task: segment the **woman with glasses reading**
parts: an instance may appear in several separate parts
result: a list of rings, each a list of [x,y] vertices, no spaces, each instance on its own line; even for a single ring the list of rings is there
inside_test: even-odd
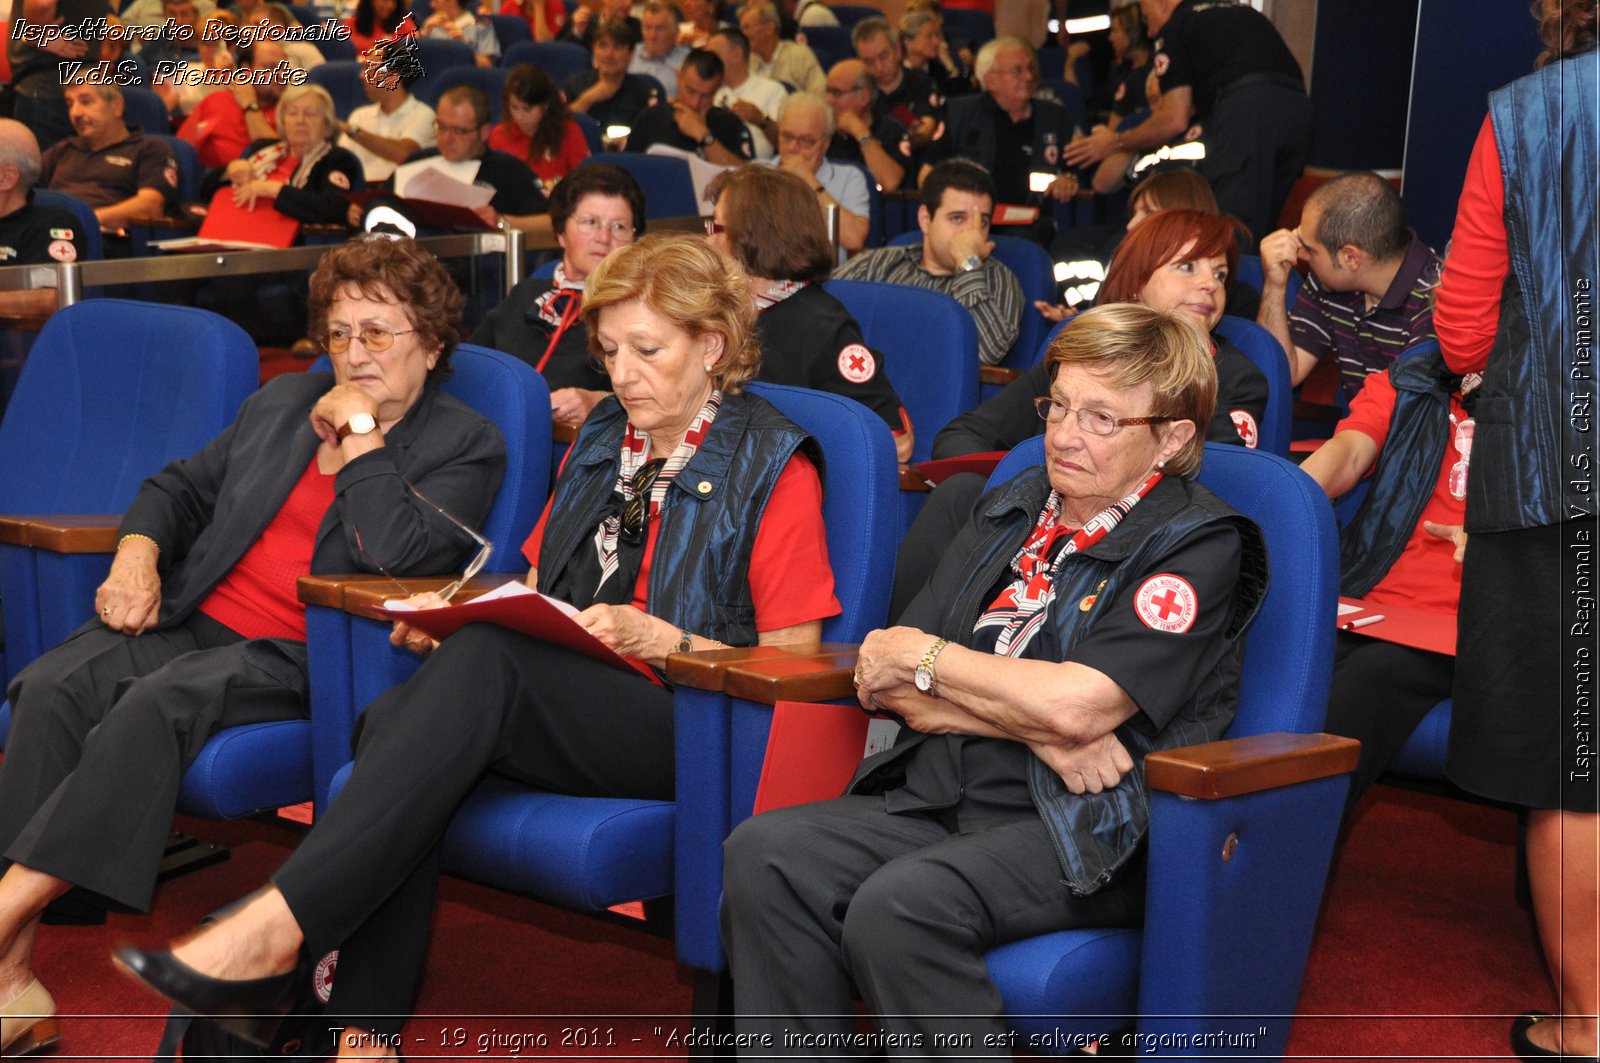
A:
[[[148,910],[183,773],[212,735],[224,727],[306,716],[305,609],[297,599],[296,579],[307,573],[429,574],[461,568],[476,546],[455,521],[475,525],[487,515],[504,470],[504,442],[495,426],[436,387],[448,370],[463,299],[440,263],[412,242],[363,239],[327,251],[310,281],[311,331],[328,349],[334,371],[282,375],[246,400],[232,424],[195,456],[174,462],[146,481],[124,517],[109,575],[96,592],[94,620],[20,672],[7,690],[14,717],[0,770],[0,843],[9,866],[0,880],[0,1010],[37,1017],[17,1031],[6,1017],[7,1056],[20,1044],[42,1045],[57,1035],[53,1002],[31,974],[32,947],[42,909],[73,887],[97,902]],[[26,999],[20,1012],[5,1002]]]
[[[1194,482],[1216,391],[1216,372],[1203,331],[1182,316],[1121,303],[1089,311],[1068,326],[1049,351],[1051,386],[1042,398],[1045,462],[988,492],[943,554],[938,569],[895,627],[870,633],[860,648],[855,679],[862,708],[893,713],[906,724],[893,747],[862,762],[846,797],[768,812],[744,821],[725,844],[723,927],[741,1035],[804,1036],[813,1044],[844,1043],[857,1029],[851,994],[858,989],[880,1024],[903,1044],[1007,1045],[1003,1007],[984,960],[985,950],[1014,939],[1072,927],[1140,925],[1145,891],[1141,846],[1149,821],[1141,764],[1150,751],[1218,739],[1236,712],[1244,633],[1265,591],[1267,572],[1259,529]]]
[[[565,463],[551,502],[525,545],[531,585],[578,607],[577,622],[617,652],[659,669],[674,651],[815,641],[824,619],[838,612],[821,515],[821,483],[804,433],[761,399],[742,391],[760,361],[746,277],[697,236],[655,234],[606,257],[589,277],[583,312],[595,354],[607,369],[613,394],[594,408]],[[563,794],[670,799],[674,790],[672,692],[647,678],[494,625],[468,625],[439,645],[409,682],[384,694],[362,714],[349,783],[268,887],[231,915],[166,953],[122,949],[119,959],[152,987],[195,1012],[237,1017],[283,1012],[301,954],[340,947],[339,969],[329,1013],[346,1030],[345,1050],[355,1055],[395,1044],[422,970],[442,838],[459,803],[488,772]],[[426,654],[436,643],[399,623],[391,640]]]
[[[552,417],[556,423],[578,425],[610,390],[610,378],[591,353],[582,312],[585,281],[602,260],[616,248],[630,244],[645,225],[645,195],[632,174],[611,164],[591,163],[579,167],[556,184],[549,198],[550,219],[563,254],[552,278],[532,277],[523,280],[489,313],[471,336],[471,343],[498,349],[529,362],[544,376],[551,389]]]

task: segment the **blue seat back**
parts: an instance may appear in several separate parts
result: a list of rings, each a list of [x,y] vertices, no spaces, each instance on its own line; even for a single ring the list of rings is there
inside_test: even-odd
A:
[[[172,132],[168,109],[160,97],[152,89],[131,85],[122,87],[124,106],[124,122],[131,127],[137,126],[144,134],[167,134]]]
[[[333,99],[336,112],[341,118],[347,118],[352,110],[368,102],[363,87],[361,64],[356,60],[340,61],[330,60],[307,71],[307,80],[325,89]]]
[[[604,152],[591,155],[584,163],[608,163],[630,171],[646,191],[646,219],[702,215],[703,209],[696,199],[688,165],[682,158],[626,152]]]
[[[1337,535],[1331,505],[1317,484],[1290,461],[1272,454],[1228,444],[1208,443],[1198,481],[1262,529],[1271,565],[1271,585],[1248,635],[1240,689],[1240,708],[1227,735],[1234,738],[1276,731],[1307,733],[1318,731],[1324,721],[1331,669],[1338,582]],[[1019,444],[999,463],[989,479],[992,486],[1044,462],[1043,435]]]
[[[488,16],[495,33],[502,54],[517,45],[530,42],[532,38],[530,24],[520,15],[492,14]]]
[[[881,9],[868,5],[844,4],[831,4],[827,6],[837,19],[841,27],[851,29],[859,22],[867,18],[876,17],[882,17],[883,13]]]
[[[587,114],[573,112],[569,116],[579,127],[582,132],[590,154],[600,154],[604,149],[601,131],[596,120]],[[659,98],[664,99],[666,94],[662,93]]]
[[[1287,360],[1281,346],[1273,335],[1254,322],[1242,318],[1223,316],[1216,329],[1244,353],[1266,376],[1269,390],[1266,411],[1260,429],[1259,448],[1284,457],[1288,456],[1291,439],[1292,404],[1293,400]]]
[[[449,67],[476,65],[476,53],[473,48],[459,41],[438,38],[418,37],[416,41],[418,59],[424,72],[424,77],[414,88],[421,89],[429,76],[436,76]]]
[[[826,71],[839,61],[856,58],[850,27],[841,25],[836,27],[824,26],[805,27],[802,34],[804,43],[813,51],[821,67]]]
[[[33,195],[35,204],[57,206],[71,211],[77,219],[79,229],[83,233],[85,250],[84,260],[100,260],[104,258],[103,239],[98,219],[92,207],[80,199],[67,193],[41,188],[34,188]]]
[[[830,393],[765,383],[752,383],[749,387],[810,434],[823,451],[825,467],[823,508],[836,593],[844,612],[824,623],[822,636],[825,641],[857,641],[886,621],[892,569],[896,544],[894,536],[884,531],[894,520],[898,479],[893,440],[884,422],[858,403]]]
[[[532,63],[545,72],[559,88],[573,75],[592,69],[592,60],[588,51],[580,45],[569,41],[552,41],[544,42],[526,41],[503,51],[499,65],[509,68],[521,63]]]
[[[469,85],[482,91],[490,102],[490,123],[497,123],[502,119],[504,90],[510,71],[504,68],[478,66],[450,67],[433,73],[428,77],[417,83],[418,97],[431,107],[437,109],[439,97],[446,91],[458,85]]]
[[[323,56],[326,61],[352,61],[357,60],[358,54],[353,41],[329,37],[330,38],[313,42]]]
[[[1235,279],[1251,286],[1258,292],[1262,290],[1264,282],[1263,267],[1259,255],[1241,254],[1238,258]],[[1299,291],[1304,283],[1304,277],[1297,271],[1292,269],[1286,283],[1285,294],[1286,307],[1292,310]]]
[[[965,41],[975,48],[995,37],[994,19],[987,13],[972,9],[949,8],[942,11],[943,33],[947,40],[951,42]]]
[[[842,303],[856,319],[869,346],[883,354],[885,369],[912,420],[916,436],[912,461],[929,460],[934,436],[954,417],[976,406],[978,398],[977,328],[969,312],[949,296],[931,290],[869,281],[831,280],[824,283],[825,289]]]
[[[1054,303],[1056,299],[1056,285],[1053,261],[1049,253],[1035,242],[1019,237],[996,235],[991,237],[995,245],[993,256],[1007,267],[1017,278],[1025,301],[1016,340],[1000,364],[1012,369],[1025,370],[1036,364],[1042,357],[1045,336],[1052,324],[1033,308],[1033,301],[1040,300]],[[898,234],[888,241],[889,246],[911,246],[922,242],[924,234],[918,229]]]

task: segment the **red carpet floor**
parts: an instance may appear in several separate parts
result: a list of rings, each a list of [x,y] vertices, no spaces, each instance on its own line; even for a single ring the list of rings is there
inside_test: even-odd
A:
[[[1507,1057],[1506,1028],[1515,1012],[1554,1003],[1527,914],[1514,900],[1515,821],[1511,813],[1382,786],[1363,805],[1339,855],[1301,999],[1290,1052],[1297,1059],[1486,1059]],[[406,1030],[408,1058],[554,1056],[582,1059],[681,1058],[687,1053],[668,1039],[690,1007],[690,990],[664,940],[453,880],[444,888],[430,967],[418,1012]],[[114,916],[104,928],[43,927],[38,944],[38,970],[67,1016],[54,1059],[149,1058],[165,1016],[157,1001],[113,971],[108,958],[113,942],[156,944],[263,881],[296,841],[293,831],[256,823],[194,823],[179,826],[233,846],[233,860],[162,886],[154,913],[147,917]]]

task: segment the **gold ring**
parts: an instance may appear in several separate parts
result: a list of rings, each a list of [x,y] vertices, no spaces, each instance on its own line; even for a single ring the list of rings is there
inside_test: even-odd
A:
[[[859,688],[861,684],[861,678],[859,673],[853,673],[852,680],[854,686]]]
[[[102,608],[101,612],[103,616],[109,616],[112,610],[109,605]]]

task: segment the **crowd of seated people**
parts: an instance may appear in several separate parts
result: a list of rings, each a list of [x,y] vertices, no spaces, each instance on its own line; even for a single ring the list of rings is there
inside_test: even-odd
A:
[[[1204,124],[1212,153],[1303,155],[1303,86],[1250,14],[1228,13],[1260,80],[1221,94],[1196,5],[1150,0],[1112,18],[1113,66],[1083,128],[1041,88],[1038,53],[1020,36],[986,41],[967,62],[948,48],[936,11],[857,21],[849,55],[825,68],[789,23],[825,5],[666,3],[581,5],[505,0],[536,40],[582,45],[593,66],[562,84],[531,62],[505,71],[500,122],[476,82],[418,99],[413,76],[363,78],[369,103],[344,115],[317,84],[245,83],[195,96],[177,132],[235,204],[316,224],[335,245],[309,280],[306,336],[333,357],[333,373],[262,389],[238,417],[268,416],[280,445],[228,466],[232,436],[154,476],[129,511],[91,622],[12,681],[13,726],[0,767],[0,1004],[7,1056],[55,1039],[54,1004],[29,965],[40,911],[75,886],[137,910],[152,903],[151,859],[184,767],[219,727],[304,713],[304,606],[251,571],[447,571],[466,548],[449,516],[476,528],[499,482],[491,429],[442,398],[435,385],[458,338],[520,358],[549,384],[552,421],[577,439],[525,548],[529,585],[569,601],[599,641],[660,671],[671,652],[815,641],[835,601],[819,507],[826,473],[804,433],[744,386],[758,380],[854,398],[887,426],[902,464],[921,430],[940,459],[1001,452],[1043,433],[1047,464],[991,492],[980,473],[954,475],[927,496],[899,547],[888,622],[860,648],[855,671],[861,706],[903,718],[913,736],[861,768],[852,797],[756,819],[730,839],[724,929],[744,1030],[854,1028],[850,991],[902,1033],[1004,1029],[983,949],[1052,928],[1137,923],[1144,884],[1136,868],[1060,898],[1063,845],[1112,870],[1139,847],[1142,754],[1221,736],[1231,717],[1244,634],[1267,579],[1251,524],[1193,482],[1206,441],[1255,448],[1268,407],[1268,378],[1217,329],[1225,313],[1257,324],[1279,344],[1293,385],[1334,362],[1342,418],[1297,461],[1334,502],[1365,487],[1340,534],[1341,594],[1454,622],[1461,594],[1478,377],[1427,350],[1444,259],[1412,230],[1394,184],[1365,170],[1325,180],[1280,227],[1281,171],[1206,180],[1222,160],[1161,168],[1133,186],[1126,222],[1070,227],[1070,205],[1142,153]],[[399,622],[393,642],[427,657],[416,679],[383,695],[360,719],[352,781],[270,884],[227,920],[166,952],[125,951],[122,963],[157,991],[202,1014],[274,1012],[305,950],[344,949],[332,1013],[349,1025],[343,1055],[405,1022],[422,978],[439,843],[456,803],[488,771],[562,793],[671,798],[671,691],[496,628],[434,640]],[[86,250],[75,220],[33,203],[34,185],[88,202],[107,235],[177,212],[178,162],[156,131],[128,127],[119,88],[83,81],[61,91],[72,133],[43,150],[31,126],[0,119],[0,264],[77,261]],[[912,424],[874,334],[821,285],[827,279],[876,281],[948,294],[975,322],[972,374],[1011,355],[1026,314],[1066,324],[1000,393],[947,423]],[[1346,814],[1381,775],[1418,722],[1453,692],[1454,657],[1341,631],[1325,729],[1362,742]],[[461,320],[460,277],[409,241],[362,237],[378,203],[408,217],[407,188],[446,175],[493,190],[473,229],[521,229],[556,258],[473,321]],[[706,233],[645,231],[653,189],[626,167],[595,160],[578,115],[633,154],[661,145],[721,171],[697,188]],[[1016,235],[1098,268],[1037,302],[996,254],[995,235]],[[418,33],[467,43],[485,68],[501,56],[493,22],[462,0],[435,0]],[[180,34],[145,47],[147,59],[271,69],[290,57],[278,41],[220,56]],[[92,812],[122,787],[139,852],[122,863],[97,860]],[[1176,580],[1194,603],[1176,649],[1144,604],[1151,579]],[[925,928],[1001,892],[1019,903],[956,946]],[[287,661],[273,689],[240,705],[234,675],[262,642]],[[351,23],[374,54],[402,29],[393,0],[361,0]],[[915,196],[920,242],[887,246],[876,200]],[[713,464],[735,489],[694,510],[671,487]],[[278,505],[218,550],[234,496],[258,504],[269,475]],[[1093,560],[1100,586],[1061,559],[1120,534],[1135,560]],[[184,740],[151,781],[127,782],[133,762],[177,725]],[[408,438],[429,404],[461,420],[452,448]],[[475,711],[445,749],[427,714],[445,696]],[[0,314],[48,314],[55,297],[2,292]],[[164,0],[163,13],[192,29],[210,15],[204,0]],[[308,540],[320,524],[349,525],[333,555]],[[407,830],[371,830],[376,811],[405,805]],[[1259,250],[1261,291],[1238,282],[1240,256]],[[1069,703],[1083,714],[1067,732],[1040,707]],[[434,763],[428,787],[396,768]],[[614,710],[573,722],[574,703]],[[935,1011],[972,1021],[922,1024]],[[651,571],[691,574],[658,586]]]

